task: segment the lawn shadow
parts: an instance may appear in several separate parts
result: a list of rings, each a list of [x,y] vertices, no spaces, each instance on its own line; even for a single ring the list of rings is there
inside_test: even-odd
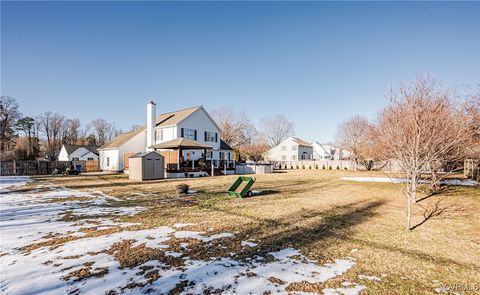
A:
[[[322,212],[311,210],[293,213],[280,219],[270,219],[260,220],[260,224],[249,228],[237,234],[238,237],[261,236],[262,243],[258,247],[242,252],[239,256],[244,258],[261,254],[265,255],[269,252],[276,251],[289,247],[293,247],[297,249],[322,241],[333,239],[343,239],[350,235],[354,230],[355,226],[365,222],[377,215],[375,210],[386,202],[380,201],[365,202],[363,201],[340,206],[336,206],[327,211]],[[304,222],[309,220],[313,223],[301,226]],[[243,215],[238,213],[234,215]]]

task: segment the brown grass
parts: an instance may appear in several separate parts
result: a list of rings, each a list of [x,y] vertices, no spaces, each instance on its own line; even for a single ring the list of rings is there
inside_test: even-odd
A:
[[[448,187],[439,194],[426,198],[417,203],[414,212],[414,222],[419,225],[412,231],[405,231],[405,200],[401,193],[399,185],[384,183],[360,183],[338,180],[343,176],[386,176],[379,172],[327,171],[306,169],[266,175],[256,175],[257,180],[252,189],[263,191],[262,195],[244,199],[229,198],[225,192],[235,179],[235,176],[181,180],[166,180],[142,182],[130,181],[124,176],[77,176],[74,182],[66,178],[47,178],[50,182],[69,188],[83,190],[99,190],[119,198],[118,206],[146,206],[148,211],[132,217],[122,217],[122,221],[141,222],[146,228],[164,225],[170,226],[177,222],[198,224],[187,228],[210,233],[229,232],[235,233],[235,237],[220,240],[213,246],[203,250],[195,241],[187,241],[190,249],[178,251],[199,258],[211,256],[222,257],[232,250],[240,258],[255,254],[261,254],[291,246],[301,250],[304,254],[320,263],[330,262],[334,259],[348,256],[356,259],[356,265],[341,277],[337,277],[317,286],[300,282],[290,285],[291,290],[321,289],[327,287],[340,287],[340,283],[346,280],[366,285],[369,293],[384,294],[419,294],[432,293],[437,284],[480,283],[480,189],[471,187]],[[117,246],[114,253],[124,266],[138,265],[150,259],[175,259],[171,257],[165,257],[154,249],[125,243]],[[175,184],[186,183],[199,194],[178,196],[175,191]],[[240,247],[240,241],[254,238],[259,243],[256,248]],[[385,274],[381,281],[359,280],[358,274],[379,276]],[[171,239],[169,250],[175,251],[184,240]]]

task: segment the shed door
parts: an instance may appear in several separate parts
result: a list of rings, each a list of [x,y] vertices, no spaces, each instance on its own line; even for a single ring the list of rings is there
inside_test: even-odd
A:
[[[152,158],[147,157],[143,160],[145,160],[144,165],[144,179],[154,179],[154,159]]]
[[[157,179],[164,178],[164,164],[162,160],[164,160],[161,158],[156,158],[154,161],[155,165],[154,166],[154,178]]]

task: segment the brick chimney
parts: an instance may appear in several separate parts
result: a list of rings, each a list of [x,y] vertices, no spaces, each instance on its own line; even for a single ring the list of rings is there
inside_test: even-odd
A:
[[[156,104],[152,101],[150,101],[147,105],[147,126],[146,131],[147,129],[146,146],[146,151],[153,151],[153,149],[149,147],[155,144],[155,136],[156,116]]]

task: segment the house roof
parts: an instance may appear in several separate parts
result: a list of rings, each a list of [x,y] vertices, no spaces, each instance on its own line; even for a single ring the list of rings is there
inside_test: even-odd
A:
[[[293,141],[300,145],[305,146],[311,147],[312,145],[309,143],[299,138],[293,137],[291,137]]]
[[[178,124],[196,111],[204,108],[201,106],[193,107],[172,112],[161,114],[157,116],[156,121],[156,126],[159,127],[169,126]],[[123,133],[116,137],[106,144],[99,148],[101,149],[109,149],[116,148],[120,146],[138,134],[146,130],[146,124],[136,130],[131,132]]]
[[[185,149],[212,149],[212,147],[208,145],[203,144],[193,140],[185,138],[178,138],[158,144],[151,146],[152,148],[157,149],[176,149],[180,148]]]
[[[227,144],[227,143],[220,139],[220,150],[232,150],[234,149]]]
[[[75,145],[66,144],[62,145],[64,146],[68,156],[80,148],[84,148],[93,153],[97,155],[99,155],[99,153],[96,146],[86,145]]]

